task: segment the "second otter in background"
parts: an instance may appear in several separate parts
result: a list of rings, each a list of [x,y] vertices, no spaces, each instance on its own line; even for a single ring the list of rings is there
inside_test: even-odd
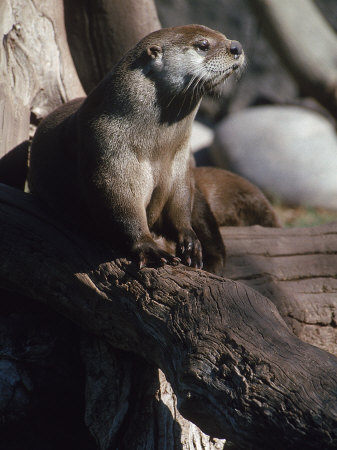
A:
[[[281,227],[280,223],[272,206],[263,193],[254,185],[242,177],[226,170],[212,167],[196,167],[193,171],[196,184],[209,205],[212,212],[216,220],[218,226],[242,226],[259,225],[267,227]]]

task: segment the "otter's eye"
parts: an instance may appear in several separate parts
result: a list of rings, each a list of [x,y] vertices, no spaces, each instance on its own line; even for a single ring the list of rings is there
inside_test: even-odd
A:
[[[195,47],[200,50],[205,51],[207,51],[209,49],[210,45],[209,41],[206,38],[195,43]]]

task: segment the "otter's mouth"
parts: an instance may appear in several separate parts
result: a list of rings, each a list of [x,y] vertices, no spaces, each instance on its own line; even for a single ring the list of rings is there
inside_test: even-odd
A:
[[[241,67],[241,64],[237,63],[233,63],[231,66],[224,70],[220,72],[212,72],[212,77],[205,82],[204,86],[207,91],[211,91],[212,90],[224,82],[230,75]]]

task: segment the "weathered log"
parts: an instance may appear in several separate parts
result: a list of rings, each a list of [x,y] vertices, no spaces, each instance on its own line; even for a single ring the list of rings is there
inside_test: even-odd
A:
[[[337,39],[336,34],[315,4],[313,0],[285,0],[281,1],[275,0],[250,0],[250,3],[270,42],[276,50],[290,72],[294,77],[304,95],[315,97],[320,103],[328,109],[333,116],[337,119],[337,72],[336,68],[337,60]]]
[[[0,449],[5,450],[55,450],[66,449],[97,450],[94,440],[84,421],[84,399],[85,373],[79,349],[81,330],[70,321],[40,303],[13,293],[0,290],[0,417]]]
[[[154,0],[99,0],[88,0],[84,2],[80,0],[64,0],[65,22],[69,44],[77,71],[86,92],[90,92],[106,74],[121,58],[126,52],[136,45],[138,41],[151,32],[161,27],[157,14]]]
[[[8,0],[0,3],[0,34],[2,41],[0,64],[0,72],[1,76],[0,89],[1,106],[0,111],[0,158],[15,146],[28,139],[41,119],[61,104],[74,98],[86,95],[79,80],[82,79],[87,90],[91,90],[119,58],[144,36],[160,26],[153,0],[101,1],[65,1],[65,12],[62,0]],[[80,78],[73,62],[72,55],[74,56]],[[67,34],[64,21],[64,15],[67,20]],[[72,54],[69,49],[68,40],[71,46]]]
[[[281,315],[288,325],[299,338],[337,355],[337,222],[329,225],[311,228],[273,229],[266,229],[258,226],[235,228],[222,228],[222,235],[226,245],[228,259],[227,270],[227,276],[232,279],[247,284],[269,298],[277,307]]]
[[[1,105],[0,112],[0,133],[1,137],[0,156],[6,154],[9,150],[29,138],[30,121],[35,123],[62,103],[75,97],[82,96],[84,92],[74,67],[68,46],[63,17],[63,4],[61,0],[26,1],[13,0],[0,3],[0,34],[2,38],[2,45],[0,63],[0,71],[1,75],[0,90]]]
[[[135,264],[106,248],[102,245],[74,235],[40,209],[33,197],[4,186],[1,191],[0,287],[23,292],[46,303],[87,329],[102,337],[114,347],[137,353],[152,364],[161,368],[177,395],[178,407],[184,416],[195,423],[208,434],[221,438],[225,437],[245,448],[319,448],[334,449],[337,444],[337,360],[333,355],[299,340],[289,330],[272,303],[256,291],[240,283],[182,266],[139,270]]]
[[[86,384],[86,400],[85,421],[88,428],[97,441],[100,450],[113,450],[120,448],[143,450],[151,450],[162,449],[171,450],[182,449],[217,450],[223,448],[225,441],[207,436],[203,433],[192,423],[182,417],[177,409],[176,398],[163,373],[155,367],[133,353],[119,351],[113,348],[102,338],[98,338],[89,334],[85,334],[82,347],[82,356],[85,362]]]

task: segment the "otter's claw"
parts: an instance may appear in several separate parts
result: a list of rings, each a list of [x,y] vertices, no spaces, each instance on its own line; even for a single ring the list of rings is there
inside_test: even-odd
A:
[[[145,267],[159,267],[165,265],[163,264],[177,265],[180,263],[180,259],[159,248],[154,241],[148,241],[137,245],[133,253],[137,253],[139,258],[139,268],[141,269]]]
[[[179,237],[177,245],[177,254],[181,257],[182,261],[185,265],[201,269],[203,266],[202,259],[202,255],[201,244],[193,230],[189,229],[190,230],[185,230],[179,234]]]

